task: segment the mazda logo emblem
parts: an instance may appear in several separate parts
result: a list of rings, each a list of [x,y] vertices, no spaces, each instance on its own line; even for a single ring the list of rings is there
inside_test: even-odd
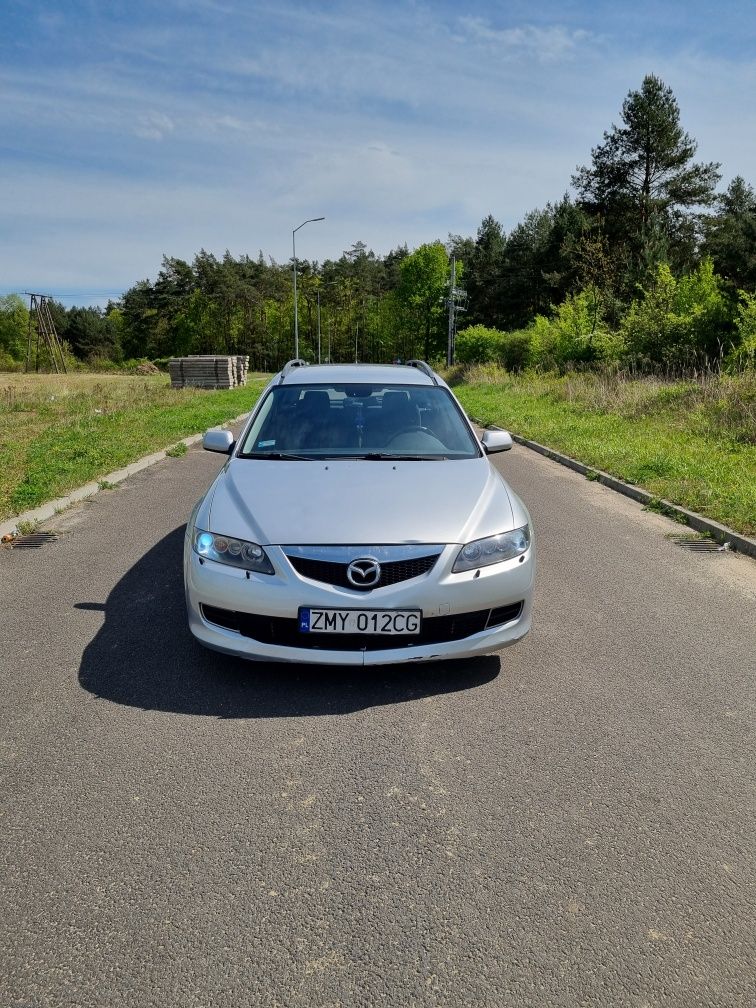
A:
[[[379,562],[372,558],[360,558],[351,562],[347,568],[347,579],[354,586],[358,588],[371,588],[378,584],[381,576],[381,570]]]

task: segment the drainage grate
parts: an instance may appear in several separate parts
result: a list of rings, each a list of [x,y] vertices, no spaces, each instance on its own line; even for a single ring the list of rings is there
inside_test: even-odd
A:
[[[670,537],[671,541],[683,548],[697,552],[723,552],[727,551],[729,547],[727,543],[721,544],[705,536],[687,535],[675,535]]]
[[[11,544],[14,548],[20,547],[25,548],[40,547],[48,543],[56,541],[58,537],[55,533],[47,532],[36,532],[20,536],[13,540]]]

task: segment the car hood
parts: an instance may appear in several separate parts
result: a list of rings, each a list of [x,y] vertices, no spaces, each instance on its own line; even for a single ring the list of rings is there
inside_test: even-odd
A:
[[[405,462],[351,460],[303,461],[231,459],[211,489],[209,522],[211,531],[258,542],[264,545],[407,543],[461,543],[513,529],[513,508],[507,486],[485,457],[470,460]]]

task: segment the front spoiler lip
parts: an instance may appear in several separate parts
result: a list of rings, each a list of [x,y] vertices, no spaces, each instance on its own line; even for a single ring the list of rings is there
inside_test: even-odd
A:
[[[380,651],[331,651],[266,644],[209,623],[202,617],[192,613],[190,617],[190,629],[194,637],[204,646],[216,651],[251,661],[277,663],[291,663],[321,665],[371,666],[456,659],[493,652],[515,644],[529,632],[531,623],[530,607],[527,603],[518,619],[490,630],[486,630],[461,640]]]

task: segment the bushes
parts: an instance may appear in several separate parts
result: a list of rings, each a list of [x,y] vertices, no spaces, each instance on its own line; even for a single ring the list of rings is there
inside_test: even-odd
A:
[[[505,332],[477,324],[459,332],[456,339],[456,359],[460,364],[468,365],[492,363],[498,364],[511,371],[519,371],[527,365],[530,349],[531,336],[528,330]]]
[[[601,300],[591,291],[583,291],[568,297],[555,311],[552,318],[537,316],[529,331],[531,335],[529,362],[533,366],[546,369],[562,369],[573,364],[584,364],[607,360],[616,360],[622,352],[622,339],[607,327],[604,319]]]
[[[456,359],[462,364],[490,363],[498,359],[499,341],[504,334],[498,330],[480,325],[475,325],[458,332],[456,339]]]
[[[705,362],[721,356],[724,342],[732,337],[728,303],[722,291],[720,278],[714,273],[712,260],[706,258],[695,271],[678,279],[673,276],[668,264],[660,263],[653,281],[643,292],[643,298],[633,301],[622,320],[620,328],[629,356],[656,364],[687,366]]]
[[[509,371],[521,371],[527,366],[531,351],[531,332],[526,329],[503,333],[500,345],[500,364]]]
[[[22,361],[14,358],[4,349],[0,348],[0,372],[19,372],[23,370],[24,365]]]
[[[603,318],[600,301],[590,292],[585,291],[569,296],[556,310],[551,318],[539,315],[527,329],[504,332],[479,325],[463,330],[457,337],[457,361],[466,365],[493,363],[512,371],[519,371],[529,366],[546,370],[561,369],[575,364],[618,359],[622,350],[622,339],[607,327]]]
[[[613,328],[608,323],[604,312],[605,296],[596,286],[571,294],[548,315],[538,315],[528,328],[507,333],[477,325],[461,331],[457,340],[457,360],[465,366],[494,363],[514,372],[530,367],[540,370],[564,372],[576,366],[592,367],[607,363],[634,367],[641,373],[665,373],[669,377],[720,367],[723,360],[732,372],[753,367],[756,360],[756,294],[741,291],[736,315],[709,258],[705,260],[692,272],[676,278],[666,263],[659,264],[653,277]]]
[[[735,320],[735,328],[738,335],[738,343],[728,356],[727,363],[734,370],[756,367],[756,294],[750,294],[744,291],[740,291],[740,302]]]

